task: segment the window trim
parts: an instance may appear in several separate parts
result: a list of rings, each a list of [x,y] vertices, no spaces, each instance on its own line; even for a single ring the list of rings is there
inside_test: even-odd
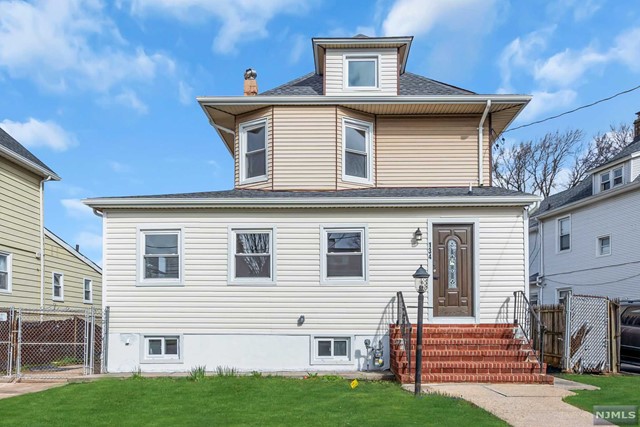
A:
[[[354,337],[349,335],[320,334],[316,335],[312,335],[310,342],[310,365],[352,365],[354,358],[353,354],[354,350]],[[347,356],[329,356],[331,357],[323,356],[318,356],[318,341],[322,340],[331,340],[332,344],[332,354],[333,352],[333,342],[336,340],[347,340]]]
[[[380,91],[380,68],[381,56],[378,54],[374,54],[362,52],[363,53],[347,53],[343,55],[343,91]],[[349,62],[353,60],[361,62],[367,60],[374,60],[375,64],[375,86],[349,86]]]
[[[141,341],[140,350],[140,363],[145,364],[150,364],[154,363],[163,364],[169,364],[171,363],[182,364],[184,357],[184,347],[183,349],[184,338],[182,334],[174,333],[153,333],[151,334],[140,334],[140,343]],[[159,356],[149,356],[148,349],[148,343],[150,339],[157,339],[159,338],[163,340],[163,353],[164,351],[164,340],[167,338],[177,338],[178,342],[178,354],[175,356],[172,355],[168,356],[164,354]]]
[[[617,166],[603,171],[598,174],[598,186],[599,192],[608,191],[625,184],[625,171],[624,164],[621,165]],[[615,182],[615,171],[620,171],[621,182],[617,184]],[[605,183],[609,183],[609,188],[607,189],[602,188]],[[603,182],[603,176],[608,174],[608,180]]]
[[[624,184],[624,165],[620,165],[622,166],[612,168],[611,171],[611,188],[614,188],[620,186]],[[621,182],[618,184],[615,183],[615,172],[617,171],[620,170],[620,174]]]
[[[342,160],[341,164],[342,174],[342,180],[346,182],[350,182],[373,185],[373,145],[374,123],[345,117],[342,120]],[[346,174],[346,157],[347,149],[346,144],[347,140],[346,135],[346,127],[351,127],[357,129],[366,131],[366,136],[365,146],[367,151],[366,154],[366,160],[367,178],[363,178]]]
[[[63,302],[64,302],[64,273],[60,272],[53,271],[51,274],[52,294],[52,301]],[[60,296],[56,296],[55,293],[55,275],[59,275],[60,277]]]
[[[82,282],[82,291],[83,303],[88,304],[93,304],[93,279],[87,277],[83,277]],[[85,297],[85,291],[86,293],[85,286],[87,280],[90,283],[89,288],[90,298],[87,300]]]
[[[239,155],[238,159],[239,175],[239,181],[241,185],[254,183],[268,181],[269,172],[269,133],[268,118],[265,117],[241,123],[239,126]],[[266,174],[248,178],[246,176],[246,164],[245,160],[247,139],[246,141],[246,132],[248,131],[263,126],[265,127],[265,173]]]
[[[336,285],[340,286],[351,285],[360,285],[358,286],[368,285],[369,277],[368,266],[369,268],[368,255],[368,226],[365,224],[324,224],[320,226],[320,285]],[[334,231],[345,232],[362,232],[362,237],[361,248],[363,268],[363,277],[341,277],[331,278],[327,277],[327,234]]]
[[[557,288],[556,291],[556,304],[560,304],[560,293],[563,292],[568,292],[568,295],[571,296],[573,295],[573,288],[569,287],[563,287],[561,288]]]
[[[605,234],[596,237],[596,257],[604,257],[611,256],[612,252],[612,242],[611,235],[609,234]],[[608,238],[609,240],[609,253],[605,254],[601,253],[601,249],[600,240],[604,238]]]
[[[138,227],[137,256],[137,265],[138,269],[136,286],[183,286],[184,280],[184,246],[183,237],[184,233],[182,227],[171,227],[166,225],[160,226],[156,226]],[[153,279],[144,277],[144,258],[145,238],[146,234],[178,234],[178,247],[179,267],[178,278],[157,278]]]
[[[573,246],[572,239],[572,218],[570,214],[565,216],[561,217],[556,220],[556,253],[560,254],[561,253],[567,253],[571,252]],[[561,229],[560,222],[565,219],[569,220],[569,249],[561,249],[561,234],[560,236]]]
[[[246,225],[230,225],[228,228],[228,244],[227,249],[228,257],[227,270],[228,274],[227,281],[228,285],[253,286],[275,286],[277,282],[277,253],[276,249],[277,229],[275,225],[266,225],[258,227],[248,227]],[[235,278],[235,271],[236,239],[235,237],[238,232],[243,233],[267,233],[270,235],[269,244],[271,267],[270,265],[271,278]]]
[[[6,256],[7,258],[7,289],[0,289],[0,294],[11,294],[12,292],[12,253],[8,252],[0,251],[0,256]]]

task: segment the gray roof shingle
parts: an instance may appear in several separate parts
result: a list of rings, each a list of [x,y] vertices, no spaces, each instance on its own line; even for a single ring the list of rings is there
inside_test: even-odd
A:
[[[108,198],[156,198],[179,199],[211,199],[218,198],[222,199],[237,198],[332,198],[336,197],[343,198],[404,198],[427,197],[456,197],[467,196],[472,197],[529,196],[529,194],[497,187],[473,187],[471,194],[468,187],[401,187],[397,188],[370,188],[366,189],[319,191],[273,191],[242,189],[202,192],[153,195],[116,197]]]
[[[57,176],[57,174],[22,145],[4,130],[0,127],[0,145],[21,157],[39,166],[49,173],[53,176]]]
[[[469,91],[412,73],[404,72],[400,77],[399,95],[412,96],[445,95],[467,95],[476,93]],[[306,96],[323,95],[323,77],[312,72],[275,88],[259,93],[263,96]]]

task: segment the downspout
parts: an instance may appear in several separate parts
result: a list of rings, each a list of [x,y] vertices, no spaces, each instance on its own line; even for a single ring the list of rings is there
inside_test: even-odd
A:
[[[45,255],[44,253],[45,249],[44,222],[44,183],[53,179],[52,176],[47,176],[46,178],[40,181],[40,253],[39,251],[40,259],[40,307],[43,308],[44,306],[44,292],[45,270],[45,263],[44,259]]]
[[[478,127],[478,186],[482,187],[484,185],[483,178],[483,133],[484,123],[491,107],[491,100],[487,100],[485,108]]]

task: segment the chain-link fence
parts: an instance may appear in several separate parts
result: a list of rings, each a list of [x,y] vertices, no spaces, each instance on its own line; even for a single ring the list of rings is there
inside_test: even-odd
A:
[[[7,375],[28,379],[55,379],[73,377],[101,372],[103,351],[104,317],[102,313],[93,309],[27,308],[0,309],[0,369],[4,369]],[[4,321],[3,311],[11,321]],[[4,363],[2,354],[7,356]],[[9,338],[4,341],[5,335]]]

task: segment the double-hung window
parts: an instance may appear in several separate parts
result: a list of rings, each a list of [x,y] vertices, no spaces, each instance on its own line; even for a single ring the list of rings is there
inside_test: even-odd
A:
[[[613,187],[624,184],[623,183],[623,169],[624,168],[621,167],[617,168],[612,171],[613,179]]]
[[[371,153],[372,149],[371,137],[372,133],[372,124],[367,122],[357,121],[350,119],[344,119],[343,124],[343,179],[347,181],[351,181],[363,183],[372,183],[372,157]]]
[[[353,228],[324,228],[322,233],[323,243],[323,269],[323,281],[328,284],[337,282],[358,283],[362,283],[366,282],[366,252],[365,231],[365,227],[357,227]]]
[[[230,247],[231,251],[230,268],[230,282],[242,284],[273,284],[275,281],[274,266],[274,247],[273,243],[274,237],[273,229],[232,229],[230,235]]]
[[[52,275],[52,301],[64,301],[64,276],[62,273],[58,273],[54,272]]]
[[[240,176],[242,184],[262,181],[267,179],[267,124],[266,120],[261,120],[241,124],[240,129]]]
[[[346,75],[345,82],[348,89],[378,89],[378,56],[370,56],[354,55],[352,56],[346,56],[345,61]]]
[[[142,259],[141,262],[141,281],[153,283],[172,282],[172,283],[179,282],[181,278],[181,259],[180,230],[146,230],[141,232]]]
[[[172,360],[176,361],[181,358],[180,351],[181,351],[180,344],[180,336],[145,336],[144,340],[145,342],[145,359],[150,360]]]
[[[620,167],[604,172],[600,174],[600,191],[605,191],[609,189],[623,184],[623,168],[621,165]]]
[[[350,338],[346,337],[314,337],[314,362],[319,363],[327,363],[346,362],[350,360]]]
[[[601,236],[597,238],[597,255],[600,256],[606,256],[611,254],[611,237],[608,235],[604,236]]]
[[[11,293],[11,264],[12,260],[11,258],[11,254],[2,252],[0,252],[0,293]]]
[[[611,181],[610,172],[608,171],[603,173],[600,176],[600,191],[605,191],[611,188]]]
[[[84,278],[83,281],[83,302],[86,303],[90,304],[94,301],[92,301],[93,295],[92,283],[92,279]]]
[[[557,227],[558,229],[558,252],[566,251],[570,250],[571,246],[571,218],[569,217],[559,218]]]

